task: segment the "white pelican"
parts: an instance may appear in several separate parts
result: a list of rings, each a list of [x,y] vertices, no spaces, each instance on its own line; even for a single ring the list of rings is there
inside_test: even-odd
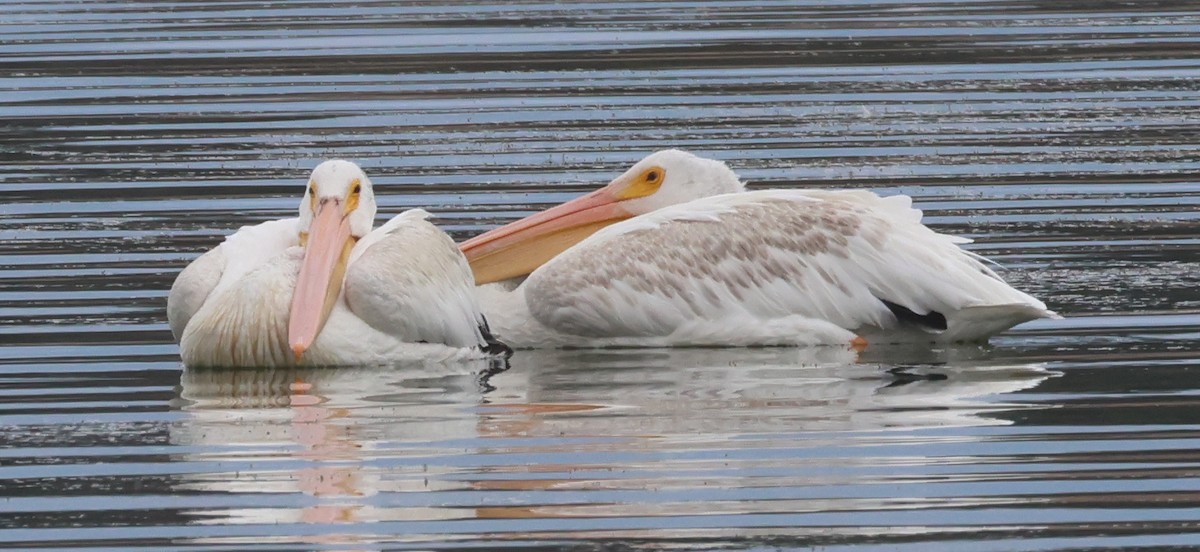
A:
[[[921,215],[907,196],[883,197],[864,191],[774,190],[746,192],[740,179],[724,163],[668,149],[648,156],[603,188],[556,207],[483,234],[461,244],[480,286],[484,308],[499,339],[516,348],[616,346],[710,346],[855,344],[871,341],[979,341],[1027,320],[1056,316],[1040,301],[1008,285],[977,256],[958,247],[969,240],[936,233],[920,223]],[[507,286],[481,286],[508,280]]]
[[[334,159],[314,168],[296,217],[241,228],[215,248],[196,259],[177,276],[168,298],[167,316],[185,365],[230,367],[367,364],[417,360],[451,360],[507,353],[506,348],[491,337],[477,302],[470,269],[451,239],[427,220],[424,210],[408,210],[372,231],[376,208],[371,182],[356,164]]]

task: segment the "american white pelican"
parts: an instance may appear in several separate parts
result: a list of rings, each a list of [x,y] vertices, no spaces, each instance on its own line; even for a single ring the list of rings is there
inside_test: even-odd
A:
[[[867,341],[980,341],[1017,324],[1037,318],[1057,316],[1040,301],[1009,286],[976,255],[958,247],[969,240],[936,233],[920,223],[921,215],[907,196],[883,197],[864,191],[774,190],[746,192],[740,179],[724,163],[668,149],[648,156],[603,188],[559,206],[483,234],[461,244],[480,285],[508,280],[508,286],[481,286],[484,309],[498,337],[513,347],[613,346],[857,344]]]
[[[168,319],[186,365],[232,367],[367,364],[415,360],[453,360],[507,353],[507,349],[492,338],[478,306],[469,265],[448,236],[426,220],[426,211],[408,210],[372,231],[376,208],[371,182],[355,163],[332,159],[313,169],[297,217],[244,227],[185,268],[175,280],[168,298]]]

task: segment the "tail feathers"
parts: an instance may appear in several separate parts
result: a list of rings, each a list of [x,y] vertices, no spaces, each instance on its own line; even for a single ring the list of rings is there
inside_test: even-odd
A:
[[[1004,304],[968,307],[951,313],[947,317],[947,330],[939,334],[938,341],[949,342],[961,342],[984,341],[992,335],[997,334],[1019,324],[1041,318],[1061,319],[1058,314],[1041,306],[1027,303]]]

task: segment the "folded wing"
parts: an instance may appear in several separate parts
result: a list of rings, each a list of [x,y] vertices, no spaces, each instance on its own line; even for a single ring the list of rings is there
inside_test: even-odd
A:
[[[773,190],[708,197],[656,211],[603,229],[535,271],[523,285],[530,312],[541,323],[562,332],[598,337],[667,335],[692,320],[771,320],[800,315],[864,333],[914,328],[939,340],[975,340],[1036,317],[1053,316],[1040,301],[1009,286],[976,256],[957,245],[969,241],[934,232],[920,223],[921,214],[906,196],[880,197],[870,192]]]
[[[363,238],[352,253],[345,280],[345,300],[351,311],[370,326],[407,342],[441,343],[459,347],[479,347],[486,350],[494,346],[474,293],[474,278],[465,259],[449,236],[426,220],[428,213],[422,210],[410,210],[399,215]]]
[[[260,266],[298,242],[297,218],[287,218],[241,227],[234,233],[226,237],[223,242],[194,260],[182,270],[173,283],[168,296],[167,311],[169,325],[176,340],[181,339],[186,326],[211,295],[220,286],[228,286],[248,272]]]

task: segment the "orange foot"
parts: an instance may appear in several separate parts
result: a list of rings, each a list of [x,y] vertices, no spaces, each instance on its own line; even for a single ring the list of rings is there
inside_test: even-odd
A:
[[[850,348],[858,352],[862,352],[867,348],[868,344],[867,340],[861,336],[857,336],[850,341]]]

